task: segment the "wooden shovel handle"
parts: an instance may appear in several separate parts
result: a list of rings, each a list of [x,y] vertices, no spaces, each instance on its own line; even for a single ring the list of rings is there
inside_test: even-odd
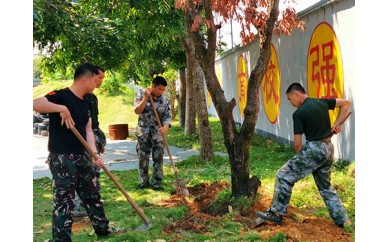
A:
[[[157,120],[157,122],[160,128],[163,127],[161,124],[156,108],[151,94],[149,98],[150,99],[151,105],[153,109],[154,114]],[[161,133],[162,137],[163,137],[163,141],[165,145],[169,156],[171,161],[172,166],[174,170],[176,169],[172,158],[171,152],[166,139],[164,135],[164,134]]]
[[[126,198],[127,200],[141,217],[147,225],[151,223],[150,221],[139,206],[135,203],[129,195],[122,186],[113,175],[106,167],[107,166],[103,165],[102,168],[104,171],[119,189]],[[88,152],[93,158],[97,160],[98,158],[96,154],[93,151],[85,140],[74,126],[70,128],[75,135],[79,140]]]
[[[171,152],[164,134],[161,133],[163,140],[164,144],[166,147],[170,160],[174,173],[176,180],[177,189],[179,194],[183,194],[180,184],[178,174],[172,157]],[[149,97],[149,99],[155,116],[158,124],[160,128],[162,127],[155,105],[151,94]]]

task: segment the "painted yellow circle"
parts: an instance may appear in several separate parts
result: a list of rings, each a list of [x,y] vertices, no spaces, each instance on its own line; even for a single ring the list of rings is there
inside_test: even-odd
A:
[[[276,123],[280,108],[280,96],[281,98],[280,91],[280,73],[277,55],[275,48],[273,44],[271,44],[271,55],[269,63],[267,69],[266,73],[263,78],[261,86],[262,86],[262,90],[264,107],[267,117],[272,124]]]
[[[222,87],[222,64],[218,64],[218,66],[217,64],[215,68],[216,70],[216,74],[219,84],[220,82],[221,89]],[[211,96],[209,91],[208,90],[206,91],[207,95],[207,107],[210,108],[211,102]]]
[[[311,37],[308,51],[307,62],[307,89],[309,97],[318,98],[343,98],[344,94],[344,86],[343,73],[342,58],[339,44],[334,31],[330,25],[326,22],[321,22],[315,29]],[[335,110],[329,112],[331,123],[333,123],[338,114],[339,110],[337,107]]]
[[[247,70],[246,61],[242,54],[240,55],[238,59],[237,74],[237,82],[238,100],[240,112],[240,113],[244,118],[244,110],[246,106],[247,100],[247,86],[248,88],[247,81]]]
[[[211,102],[211,98],[210,93],[207,89],[207,107],[210,108]]]

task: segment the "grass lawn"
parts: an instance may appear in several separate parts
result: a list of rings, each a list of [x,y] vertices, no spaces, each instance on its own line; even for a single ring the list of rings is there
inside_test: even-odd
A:
[[[138,192],[136,189],[139,180],[137,171],[112,171],[112,173],[152,222],[152,228],[148,232],[135,231],[123,234],[117,237],[110,236],[100,241],[154,241],[161,238],[167,241],[266,241],[261,233],[256,229],[248,229],[244,224],[229,213],[211,220],[206,224],[208,228],[206,232],[196,232],[192,230],[181,230],[173,234],[166,233],[166,227],[173,226],[188,216],[189,208],[183,204],[171,202],[171,194],[176,190],[171,186],[175,181],[174,174],[170,166],[165,165],[164,191],[143,190]],[[254,134],[250,149],[250,174],[258,176],[262,183],[259,191],[272,197],[275,173],[294,153],[292,147],[282,145]],[[231,183],[231,175],[228,157],[215,156],[212,162],[208,163],[201,162],[198,156],[194,156],[176,164],[181,178],[185,178],[185,185],[190,188],[199,184],[219,182]],[[105,173],[101,173],[101,193],[107,217],[111,222],[112,226],[119,228],[134,229],[143,224],[142,219],[135,211]],[[133,111],[133,103],[134,91],[126,90],[122,93],[108,96],[96,92],[99,99],[100,116],[99,117],[102,130],[107,134],[109,124],[126,123],[131,128],[136,127],[137,116]],[[51,179],[44,178],[33,180],[33,241],[44,241],[51,238],[52,184]],[[295,184],[290,204],[294,208],[298,209],[314,216],[330,220],[326,207],[319,194],[311,174]],[[335,166],[332,172],[332,182],[347,210],[353,224],[345,230],[351,234],[354,240],[355,231],[355,194],[354,161],[347,167]],[[198,136],[188,137],[183,136],[183,128],[178,127],[178,122],[174,121],[173,126],[166,137],[170,145],[189,148],[199,148]],[[73,224],[73,241],[94,241],[98,240],[91,225],[85,220],[76,220]],[[216,118],[210,118],[212,130],[214,150],[225,152],[220,123]],[[52,86],[34,87],[34,98],[43,95],[52,89]],[[225,187],[217,196],[218,201],[234,199],[230,198],[231,191]],[[286,241],[287,235],[281,233],[270,236],[269,241]],[[244,198],[238,200],[242,205],[257,204],[261,194],[254,200]],[[72,82],[68,82],[61,85],[68,86]],[[129,139],[134,138],[131,133]]]

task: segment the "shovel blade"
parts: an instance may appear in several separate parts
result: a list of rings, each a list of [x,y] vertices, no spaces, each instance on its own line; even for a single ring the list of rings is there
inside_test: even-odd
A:
[[[179,180],[179,185],[177,182],[173,184],[173,187],[176,189],[177,193],[183,196],[188,197],[190,195],[188,190],[184,183],[184,180]]]
[[[146,223],[142,225],[135,229],[137,231],[148,231],[152,226],[152,224],[150,223]]]
[[[264,223],[265,221],[265,220],[259,217],[260,218],[256,218],[254,221],[255,227],[257,227]]]

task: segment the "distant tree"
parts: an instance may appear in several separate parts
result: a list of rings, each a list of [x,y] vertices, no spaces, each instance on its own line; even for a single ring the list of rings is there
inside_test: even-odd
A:
[[[40,70],[40,68],[41,58],[39,57],[33,59],[33,80],[36,81],[40,81],[41,79],[41,74],[42,74]]]
[[[169,65],[175,67],[181,67],[185,65],[185,56],[183,47],[179,44],[179,37],[184,31],[181,12],[173,8],[173,0],[168,3],[157,0],[141,1],[116,1],[82,0],[77,1],[67,0],[34,0],[33,11],[33,37],[34,43],[43,54],[42,67],[49,71],[55,72],[61,70],[65,73],[67,68],[73,68],[81,62],[90,62],[95,63],[110,71],[118,71],[127,75],[130,80],[147,85],[152,81],[152,75],[163,73]]]
[[[166,79],[167,83],[168,83],[166,92],[168,93],[168,96],[170,103],[172,114],[172,118],[174,121],[176,116],[175,105],[175,100],[176,100],[178,96],[178,92],[176,88],[176,82],[179,76],[178,75],[175,70],[171,69],[170,69],[166,71],[165,71],[162,76]]]
[[[82,0],[77,1],[67,0],[34,0],[33,13],[33,25],[34,43],[43,53],[42,65],[47,73],[61,71],[65,73],[76,66],[81,62],[91,62],[99,65],[115,75],[125,76],[136,84],[144,86],[150,85],[153,75],[162,74],[168,69],[173,68],[183,70],[186,63],[185,51],[180,40],[187,37],[183,15],[181,11],[174,8],[174,0],[120,1]],[[191,135],[195,133],[195,109],[197,103],[193,100],[205,100],[201,92],[195,92],[190,85],[186,85],[186,93],[193,93],[185,98],[191,101],[184,107],[190,107],[185,110],[187,127],[185,133]],[[205,106],[200,104],[199,129],[201,144],[207,144],[208,152],[201,151],[201,156],[208,160],[211,156],[211,136],[209,130]],[[189,78],[185,78],[188,84],[193,84],[199,76],[191,74],[190,70],[193,66],[187,67]],[[105,90],[117,90],[118,85],[107,80]],[[111,78],[113,82],[118,79]]]

